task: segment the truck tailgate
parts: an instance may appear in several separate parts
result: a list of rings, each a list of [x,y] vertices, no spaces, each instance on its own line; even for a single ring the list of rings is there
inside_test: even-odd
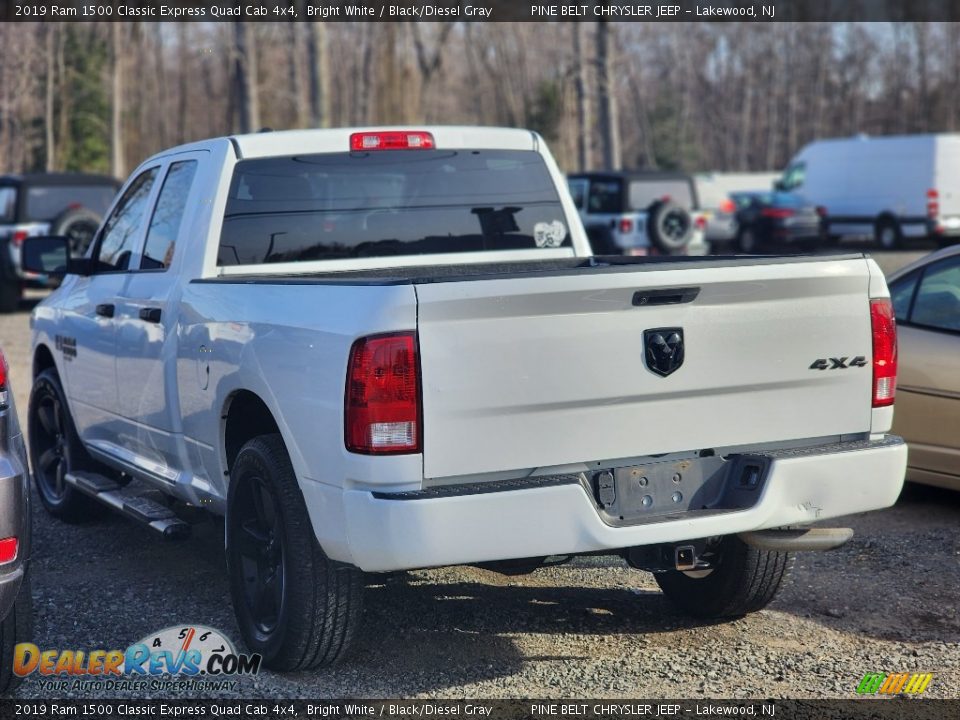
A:
[[[709,261],[693,266],[645,265],[416,285],[422,377],[425,479],[518,471],[673,452],[869,432],[871,420],[871,332],[868,298],[869,271],[865,259],[825,259]],[[674,341],[674,329],[683,329],[683,364],[665,376],[652,371],[645,356],[659,329],[661,338]],[[678,290],[675,304],[658,304],[657,291]]]

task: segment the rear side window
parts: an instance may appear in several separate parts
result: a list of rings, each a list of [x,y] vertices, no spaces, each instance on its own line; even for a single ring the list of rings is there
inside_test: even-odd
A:
[[[148,231],[145,246],[139,269],[165,269],[170,266],[192,183],[197,167],[197,162],[192,160],[173,163],[164,180]]]
[[[79,185],[75,186],[40,186],[27,188],[24,213],[26,221],[51,221],[68,210],[79,207],[87,208],[102,217],[107,210],[116,193],[116,188],[111,185]]]
[[[0,223],[11,223],[15,221],[15,211],[16,207],[17,191],[14,187],[7,186],[5,187],[0,187]]]
[[[405,150],[308,155],[244,160],[236,164],[226,207],[218,254],[220,266],[301,261],[563,247],[572,245],[567,224],[555,185],[540,155],[531,151],[481,150]]]
[[[683,180],[650,180],[638,181],[630,181],[628,202],[631,210],[638,211],[645,211],[654,203],[661,200],[667,199],[685,208],[690,209],[694,206],[690,183]]]
[[[591,180],[589,189],[588,198],[587,212],[598,214],[618,214],[623,212],[622,201],[622,183],[618,180]]]

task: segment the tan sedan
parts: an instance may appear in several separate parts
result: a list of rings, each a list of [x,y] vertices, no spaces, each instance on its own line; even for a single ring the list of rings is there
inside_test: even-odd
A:
[[[960,245],[931,254],[891,275],[888,279],[897,322],[899,367],[893,432],[903,436],[909,443],[907,480],[960,490]]]

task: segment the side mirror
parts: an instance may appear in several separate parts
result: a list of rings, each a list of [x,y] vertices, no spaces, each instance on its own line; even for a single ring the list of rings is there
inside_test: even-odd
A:
[[[775,191],[782,192],[786,191],[786,186],[782,180],[778,180],[773,183],[773,188]]]
[[[26,271],[57,278],[69,274],[86,274],[86,261],[70,259],[70,239],[62,236],[34,236],[25,239],[21,247],[21,266]]]

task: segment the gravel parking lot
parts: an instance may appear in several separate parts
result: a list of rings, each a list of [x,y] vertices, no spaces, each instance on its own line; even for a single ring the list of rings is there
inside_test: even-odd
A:
[[[348,661],[332,670],[281,676],[265,671],[221,695],[241,697],[639,697],[850,698],[864,672],[934,672],[927,697],[956,697],[960,686],[960,494],[909,485],[894,508],[843,520],[857,532],[849,545],[828,553],[799,554],[792,581],[768,610],[730,623],[703,624],[680,617],[666,604],[651,575],[629,569],[618,560],[585,560],[514,579],[475,568],[453,568],[369,577],[364,625]],[[148,530],[114,515],[79,527],[53,521],[35,504],[34,588],[37,646],[64,649],[122,648],[153,631],[172,625],[195,623],[216,627],[238,640],[225,576],[221,522],[203,520],[190,543],[166,542]],[[29,311],[35,299],[13,315],[0,316],[0,345],[7,355],[21,417],[25,420],[29,383]],[[82,696],[84,691],[50,692],[31,679],[17,691],[17,698]],[[887,272],[923,254],[916,252],[877,256]]]

